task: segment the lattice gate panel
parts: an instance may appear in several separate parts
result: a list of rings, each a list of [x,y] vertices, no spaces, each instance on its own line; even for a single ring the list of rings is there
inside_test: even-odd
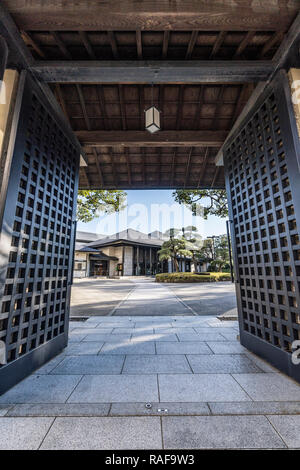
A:
[[[293,341],[300,339],[300,245],[299,237],[300,219],[300,181],[299,164],[295,136],[295,127],[289,110],[291,105],[287,100],[287,83],[282,73],[268,89],[244,124],[229,143],[225,151],[225,164],[226,180],[232,224],[233,245],[235,258],[240,327],[242,344],[263,356],[278,367],[299,380],[300,372],[292,363]]]
[[[7,354],[7,365],[0,367],[1,381],[0,392],[19,379],[21,368],[28,371],[39,365],[63,348],[67,341],[70,291],[74,237],[74,223],[77,193],[79,154],[71,139],[65,134],[41,95],[39,90],[33,81],[27,77],[25,83],[5,206],[1,236],[1,269],[0,340],[5,341]]]

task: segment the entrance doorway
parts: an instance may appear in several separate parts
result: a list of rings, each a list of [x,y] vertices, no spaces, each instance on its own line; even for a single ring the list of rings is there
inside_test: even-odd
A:
[[[90,271],[90,276],[107,276],[109,271],[108,262],[109,261],[101,260],[91,260]]]

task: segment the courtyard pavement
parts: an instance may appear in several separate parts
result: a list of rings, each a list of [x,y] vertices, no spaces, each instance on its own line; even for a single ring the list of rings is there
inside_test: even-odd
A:
[[[300,386],[296,383],[241,346],[237,338],[238,326],[236,321],[221,321],[212,315],[176,314],[171,310],[177,306],[168,299],[170,316],[157,315],[157,304],[154,308],[154,315],[144,315],[130,315],[94,316],[83,322],[70,322],[70,343],[64,351],[37,371],[0,397],[0,449],[225,449],[273,449],[300,448]],[[155,288],[151,297],[147,287],[139,285],[139,289],[145,289],[145,304],[160,302],[161,290]],[[116,311],[131,311],[125,302],[142,301],[129,296]]]

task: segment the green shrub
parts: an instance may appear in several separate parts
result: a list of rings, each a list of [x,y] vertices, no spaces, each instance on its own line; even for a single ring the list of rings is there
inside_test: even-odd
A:
[[[181,272],[177,273],[162,273],[156,275],[156,282],[175,283],[192,283],[211,282],[228,281],[232,280],[230,274],[219,272],[204,273],[198,274],[186,272]]]

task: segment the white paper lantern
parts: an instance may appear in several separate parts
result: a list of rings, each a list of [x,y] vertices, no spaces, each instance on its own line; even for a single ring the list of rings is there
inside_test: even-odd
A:
[[[152,106],[146,110],[145,111],[145,127],[150,133],[154,133],[160,130],[160,111],[154,106]]]

